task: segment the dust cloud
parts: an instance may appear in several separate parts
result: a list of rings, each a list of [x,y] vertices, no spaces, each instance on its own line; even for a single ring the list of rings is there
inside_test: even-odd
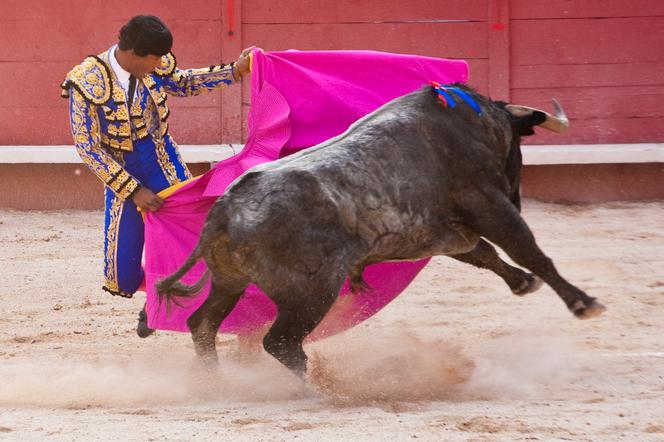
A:
[[[463,350],[461,345],[437,340],[425,340],[414,333],[402,332],[398,334],[374,334],[325,340],[306,347],[310,358],[306,385],[264,352],[239,358],[236,348],[221,348],[219,367],[211,369],[199,366],[191,352],[183,351],[166,356],[134,355],[129,362],[102,358],[95,362],[51,360],[5,362],[0,368],[0,406],[36,406],[65,408],[114,407],[165,405],[187,405],[213,401],[266,402],[307,398],[322,398],[338,405],[348,405],[451,400],[466,400],[525,397],[568,378],[574,371],[571,347],[550,340],[522,339],[493,339],[471,353]]]
[[[309,372],[310,381],[316,389],[339,404],[356,405],[384,402],[398,402],[524,398],[566,381],[577,369],[571,346],[548,338],[511,338],[492,339],[471,352],[464,351],[461,344],[436,340],[427,341],[412,333],[402,333],[398,335],[368,336],[360,340],[337,342],[333,345],[321,343],[321,350],[313,352],[310,359]]]
[[[121,362],[113,358],[96,362],[52,361],[31,362],[27,361],[17,361],[0,365],[0,406],[36,406],[65,408],[118,407],[139,407],[159,405],[190,405],[223,400],[250,402],[260,402],[296,399],[308,394],[301,381],[263,354],[258,360],[239,362],[221,356],[219,367],[213,368],[199,366],[191,352],[184,352],[179,355],[160,356],[156,358],[145,356],[134,356],[131,362]]]

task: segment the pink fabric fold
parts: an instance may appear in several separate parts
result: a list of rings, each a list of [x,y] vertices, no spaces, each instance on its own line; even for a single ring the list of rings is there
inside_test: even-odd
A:
[[[353,122],[391,100],[416,89],[432,80],[442,83],[465,82],[468,76],[467,64],[460,60],[446,60],[420,56],[361,51],[293,51],[266,53],[254,50],[252,69],[251,109],[248,119],[249,134],[242,152],[216,165],[211,171],[184,186],[168,197],[160,211],[146,214],[146,278],[148,323],[150,327],[165,330],[188,331],[186,320],[207,298],[209,286],[193,299],[182,300],[183,307],[159,305],[154,286],[156,282],[179,268],[195,247],[209,208],[234,180],[251,167],[315,145],[344,132]],[[382,263],[367,267],[363,276],[370,287],[367,291],[351,295],[347,283],[339,295],[351,300],[329,328],[334,333],[344,330],[372,316],[402,292],[425,265],[427,260],[414,262]],[[276,307],[259,288],[250,285],[236,307],[220,326],[222,332],[249,334],[273,320],[276,313]],[[204,273],[205,265],[201,260],[182,280],[192,284]]]

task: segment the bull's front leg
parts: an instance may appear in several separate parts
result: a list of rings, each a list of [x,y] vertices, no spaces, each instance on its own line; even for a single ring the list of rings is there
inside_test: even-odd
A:
[[[491,270],[505,281],[514,294],[521,296],[535,291],[541,287],[542,281],[539,277],[510,265],[501,259],[493,246],[481,238],[476,247],[471,252],[449,256],[453,258],[465,263],[481,268]]]
[[[466,196],[465,204],[468,209],[467,218],[477,233],[503,249],[515,263],[530,270],[552,287],[565,303],[570,311],[577,317],[583,319],[589,318],[602,314],[606,309],[595,298],[591,297],[564,279],[558,272],[553,263],[538,247],[531,231],[513,204],[502,194],[477,193],[471,195],[470,191]]]

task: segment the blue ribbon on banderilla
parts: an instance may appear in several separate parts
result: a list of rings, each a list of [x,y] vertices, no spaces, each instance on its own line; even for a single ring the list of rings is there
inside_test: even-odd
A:
[[[449,106],[451,108],[456,108],[457,103],[452,94],[453,93],[466,103],[481,117],[481,108],[473,98],[466,92],[454,86],[446,85],[442,85],[432,80],[431,83],[438,95],[438,97],[445,106]]]

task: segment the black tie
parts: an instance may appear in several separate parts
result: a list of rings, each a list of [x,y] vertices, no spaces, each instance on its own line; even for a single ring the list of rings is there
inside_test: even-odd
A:
[[[129,79],[129,84],[128,97],[127,104],[128,102],[128,107],[131,108],[137,84],[137,80],[132,74]]]

